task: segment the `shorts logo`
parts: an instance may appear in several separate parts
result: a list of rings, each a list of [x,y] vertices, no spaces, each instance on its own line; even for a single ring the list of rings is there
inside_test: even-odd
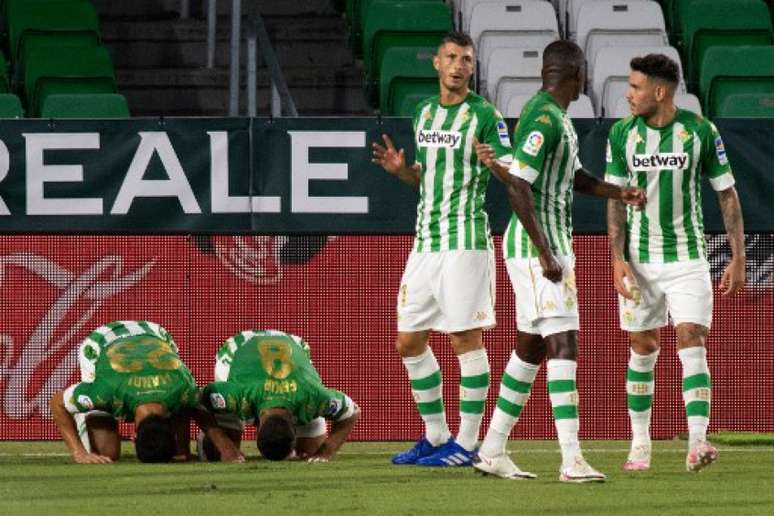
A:
[[[654,154],[634,154],[630,156],[630,168],[634,171],[656,171],[665,169],[684,170],[688,168],[688,157],[687,153],[656,153]]]
[[[213,409],[217,409],[221,410],[226,408],[226,401],[222,394],[218,393],[210,393],[210,403]]]
[[[717,136],[714,141],[716,153],[718,161],[722,166],[728,164],[728,161],[725,149],[724,144],[721,137]]]
[[[474,320],[478,321],[482,321],[486,319],[487,317],[487,313],[483,311],[478,311],[480,312],[476,312],[474,316]]]
[[[529,133],[522,148],[523,152],[534,157],[537,156],[544,142],[544,138],[542,134],[538,131],[533,131]]]
[[[497,130],[500,141],[500,143],[504,146],[502,147],[511,148],[511,144],[508,132],[507,126],[503,120],[499,120],[496,125]]]
[[[417,146],[423,148],[444,148],[457,149],[459,148],[462,136],[460,132],[456,131],[428,130],[418,130],[416,135],[417,141]]]
[[[94,408],[94,404],[90,397],[86,395],[79,395],[77,400],[79,405],[86,408],[90,410]]]

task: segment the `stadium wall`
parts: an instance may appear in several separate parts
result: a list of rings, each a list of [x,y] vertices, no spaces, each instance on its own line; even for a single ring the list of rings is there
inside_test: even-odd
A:
[[[178,341],[183,358],[201,384],[211,380],[215,350],[228,336],[247,328],[277,328],[302,335],[311,342],[313,359],[325,382],[349,393],[365,411],[353,438],[363,440],[415,439],[421,430],[404,370],[393,348],[397,286],[411,243],[416,194],[368,163],[368,145],[385,130],[407,148],[411,140],[410,124],[401,119],[191,120],[97,122],[9,122],[0,129],[0,255],[0,439],[49,439],[58,437],[46,405],[51,393],[77,380],[76,357],[78,343],[93,328],[113,319],[151,319],[164,325]],[[708,343],[714,387],[712,429],[774,431],[774,216],[766,198],[771,189],[771,156],[774,128],[757,122],[728,121],[720,125],[736,175],[750,233],[747,240],[749,289],[729,301],[716,296],[713,330]],[[624,386],[628,348],[624,334],[618,330],[614,291],[611,287],[606,237],[591,233],[604,231],[604,211],[601,203],[577,210],[575,246],[582,321],[579,384],[584,438],[624,438],[629,436]],[[657,370],[653,436],[667,439],[685,430],[674,334],[668,330]],[[491,414],[497,384],[515,339],[514,301],[500,255],[498,236],[497,328],[484,334],[494,373],[486,417]],[[554,436],[543,371],[514,437],[543,438]],[[446,408],[453,427],[457,426],[458,364],[444,338],[435,335],[432,342],[444,371]],[[608,122],[582,121],[579,125],[583,163],[600,174]],[[723,235],[709,235],[707,243],[715,284],[730,254]],[[501,230],[509,212],[502,193],[494,184],[489,206],[495,228]],[[704,197],[708,208],[715,203],[713,195]],[[710,214],[709,229],[720,228]]]

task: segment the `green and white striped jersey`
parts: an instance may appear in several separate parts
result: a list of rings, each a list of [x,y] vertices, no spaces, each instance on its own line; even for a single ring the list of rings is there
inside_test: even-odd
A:
[[[498,158],[506,162],[510,161],[511,145],[507,127],[500,113],[489,102],[471,91],[461,103],[446,106],[441,105],[439,96],[431,97],[418,104],[413,123],[415,134],[416,160],[421,166],[414,251],[431,252],[450,250],[484,250],[490,248],[490,229],[487,215],[484,209],[485,196],[490,176],[490,170],[478,161],[474,148],[474,138],[493,147]]]
[[[643,212],[627,207],[626,259],[641,263],[664,263],[705,258],[705,248],[701,194],[701,174],[708,176],[712,186],[717,192],[735,185],[722,140],[714,124],[695,113],[678,109],[673,122],[662,128],[649,127],[642,117],[628,117],[617,122],[610,130],[606,160],[606,181],[623,186],[639,186],[647,191],[647,203]]]
[[[572,254],[572,208],[575,171],[582,168],[578,155],[578,139],[571,120],[566,112],[548,92],[538,91],[522,109],[514,138],[514,155],[510,170],[512,174],[531,183],[537,221],[547,239],[551,252],[556,255],[567,256]],[[504,235],[503,248],[505,258],[524,258],[537,256],[537,250],[514,212]]]

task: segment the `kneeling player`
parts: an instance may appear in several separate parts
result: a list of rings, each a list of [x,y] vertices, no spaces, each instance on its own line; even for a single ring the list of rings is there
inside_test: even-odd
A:
[[[205,388],[203,403],[215,413],[218,423],[236,444],[240,443],[245,421],[257,426],[257,446],[262,455],[269,460],[281,460],[293,457],[307,459],[311,462],[327,462],[343,444],[359,418],[359,408],[346,394],[325,387],[310,360],[308,344],[298,337],[283,332],[270,330],[266,331],[244,331],[228,339],[217,353],[214,382]],[[212,460],[217,456],[208,438],[200,439],[200,457]],[[333,421],[330,435],[326,435],[325,418]]]
[[[244,460],[239,451],[216,424],[214,418],[199,404],[199,392],[190,372],[178,357],[177,347],[169,333],[156,323],[143,321],[117,321],[95,329],[82,343],[79,350],[80,382],[54,394],[49,403],[52,415],[75,462],[101,464],[109,463],[119,458],[121,445],[117,419],[136,422],[135,448],[138,459],[143,462],[168,462],[175,458],[185,460],[189,458],[188,422],[192,416],[217,447],[225,462],[240,462]]]

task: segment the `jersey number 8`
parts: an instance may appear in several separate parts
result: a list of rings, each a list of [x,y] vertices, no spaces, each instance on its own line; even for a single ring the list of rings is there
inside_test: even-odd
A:
[[[292,357],[292,351],[288,343],[280,339],[265,339],[258,342],[258,350],[261,357],[262,366],[265,371],[274,378],[279,379],[283,379],[290,375],[293,370]]]

